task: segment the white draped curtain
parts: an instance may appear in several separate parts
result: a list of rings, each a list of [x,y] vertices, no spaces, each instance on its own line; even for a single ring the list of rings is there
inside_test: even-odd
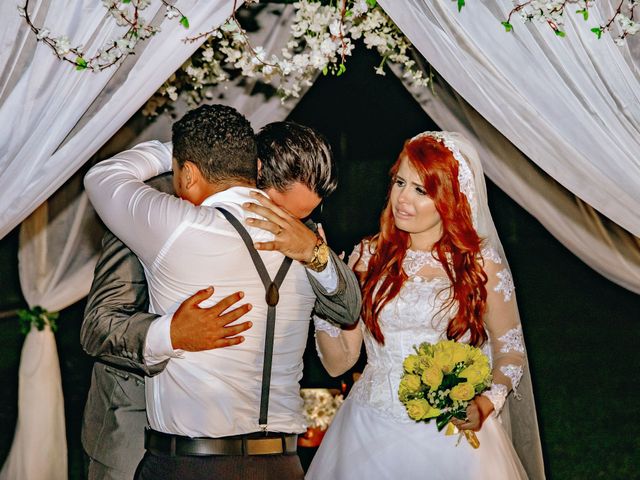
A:
[[[98,73],[76,72],[71,65],[57,59],[46,45],[39,43],[18,12],[16,1],[3,1],[0,5],[0,21],[3,27],[0,39],[0,128],[0,220],[0,239],[52,194],[112,136],[198,47],[200,42],[183,42],[185,38],[219,25],[232,12],[233,0],[181,0],[179,7],[189,19],[191,29],[187,30],[175,19],[170,21],[164,15],[165,5],[155,0],[142,12],[153,24],[161,27],[161,32],[138,45],[135,55],[131,55],[121,64]],[[118,37],[125,30],[116,24],[101,2],[93,0],[31,0],[28,11],[35,25],[45,26],[53,32],[68,35],[73,45],[82,44],[87,52],[93,52],[107,41]]]
[[[605,21],[614,2],[598,2],[590,9],[591,18],[586,25],[581,16],[568,12],[565,25],[566,37],[558,38],[545,23],[523,23],[513,18],[514,32],[506,33],[500,25],[512,7],[509,1],[481,0],[468,1],[460,13],[452,0],[409,0],[401,2],[380,0],[380,4],[426,59],[461,97],[541,169],[579,198],[634,235],[640,234],[640,56],[631,53],[636,44],[616,46],[608,33],[598,40],[589,28]]]

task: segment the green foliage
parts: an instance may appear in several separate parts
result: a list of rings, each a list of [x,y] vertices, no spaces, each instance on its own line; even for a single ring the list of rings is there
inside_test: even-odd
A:
[[[591,29],[591,32],[595,33],[598,39],[600,39],[602,35],[603,31],[602,27],[596,27]]]
[[[561,37],[565,37],[566,36],[565,32],[557,29],[553,31],[557,36]]]
[[[82,57],[77,57],[76,60],[76,70],[80,71],[86,69],[88,65],[86,60]]]
[[[45,325],[49,325],[52,331],[56,332],[58,328],[56,320],[59,318],[59,312],[49,312],[38,305],[32,309],[21,309],[17,311],[21,332],[26,335],[31,330],[32,324],[40,331],[44,329]]]
[[[366,2],[369,7],[370,8],[374,8],[377,4],[377,0],[366,0]]]
[[[580,10],[576,10],[575,14],[582,14],[585,21],[587,21],[589,17],[589,13],[587,9],[582,9]]]
[[[465,5],[465,0],[457,0],[458,12],[460,12]]]
[[[189,22],[187,17],[186,16],[182,16],[180,20],[180,22],[184,27],[188,29],[189,27]]]
[[[509,32],[513,30],[513,26],[507,21],[506,21],[501,22],[501,23],[505,29],[506,32]]]

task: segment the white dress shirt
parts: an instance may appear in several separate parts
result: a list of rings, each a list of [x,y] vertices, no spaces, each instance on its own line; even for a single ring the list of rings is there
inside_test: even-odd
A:
[[[240,206],[253,199],[248,194],[255,189],[234,187],[211,196],[199,206],[148,187],[143,181],[171,170],[171,146],[152,141],[143,143],[93,167],[85,177],[85,188],[96,210],[104,222],[139,258],[144,268],[149,289],[150,311],[163,315],[152,324],[147,337],[146,351],[154,362],[171,357],[163,373],[146,379],[147,412],[150,425],[155,430],[194,437],[219,437],[259,431],[258,424],[267,308],[264,288],[244,243],[234,228],[214,206],[224,207],[244,224],[248,214]],[[268,422],[268,430],[292,433],[305,431],[298,383],[302,375],[302,357],[306,343],[309,321],[315,298],[304,268],[294,261],[280,288],[280,300],[277,307]],[[200,305],[211,306],[226,296],[240,290],[245,293],[244,301],[253,305],[253,309],[237,322],[252,321],[254,326],[243,333],[245,341],[239,345],[202,352],[181,352],[172,350],[170,339],[171,315],[188,296],[210,285],[215,287],[214,295]],[[285,256],[278,252],[259,252],[268,272],[273,279]],[[337,282],[335,267],[332,263],[325,271],[315,275],[328,292],[336,289]],[[246,226],[254,242],[270,241],[274,236],[267,231]]]

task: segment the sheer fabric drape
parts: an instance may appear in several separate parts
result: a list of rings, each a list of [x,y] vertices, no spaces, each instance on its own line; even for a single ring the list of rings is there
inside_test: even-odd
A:
[[[640,240],[601,214],[567,190],[530,161],[441,78],[436,74],[435,95],[428,89],[411,87],[398,70],[393,69],[427,114],[444,130],[461,132],[471,141],[480,154],[485,174],[508,195],[541,222],[543,226],[574,254],[596,271],[610,280],[636,293],[640,293]]]
[[[456,3],[449,0],[408,0],[404,2],[381,0],[380,4],[426,59],[462,97],[533,162],[571,192],[632,234],[640,236],[640,57],[631,53],[638,50],[634,39],[623,47],[616,46],[608,33],[598,40],[579,15],[566,14],[566,38],[557,38],[546,24],[523,24],[514,18],[514,31],[506,34],[500,24],[512,7],[512,3],[483,0],[469,2],[459,14]],[[597,2],[590,11],[593,25],[603,21],[615,2]]]
[[[231,13],[233,2],[229,0],[208,1],[184,0],[178,5],[189,19],[191,27],[187,31],[177,20],[169,21],[164,17],[165,6],[159,1],[153,1],[143,12],[153,25],[160,25],[162,31],[139,45],[135,55],[129,56],[122,64],[99,73],[77,72],[68,64],[57,59],[47,46],[36,42],[35,36],[18,14],[16,2],[1,2],[0,13],[3,25],[0,88],[0,203],[4,207],[0,213],[0,239],[54,192],[118,130],[200,44],[182,41],[188,36],[207,30],[220,23]],[[53,32],[69,35],[73,44],[83,44],[86,52],[91,52],[124,31],[108,15],[102,3],[91,0],[36,0],[29,3],[29,12],[36,26],[45,26]]]

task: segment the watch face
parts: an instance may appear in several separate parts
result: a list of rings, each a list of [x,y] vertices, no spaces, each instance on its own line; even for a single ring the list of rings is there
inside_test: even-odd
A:
[[[326,243],[324,243],[318,247],[317,255],[318,261],[322,265],[328,262],[329,256],[329,249]]]

